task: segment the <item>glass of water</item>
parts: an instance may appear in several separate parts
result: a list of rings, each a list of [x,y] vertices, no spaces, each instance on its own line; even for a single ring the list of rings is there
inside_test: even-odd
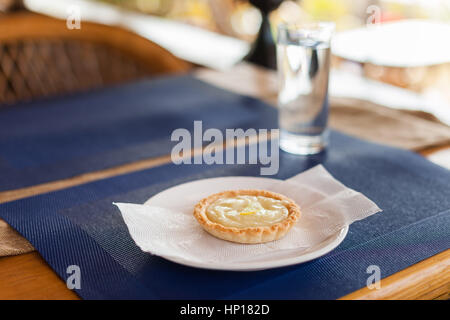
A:
[[[330,43],[334,28],[334,23],[328,22],[319,22],[306,25],[282,24],[278,27],[277,48],[277,64],[279,79],[279,93],[278,98],[279,112],[280,146],[283,150],[291,153],[305,155],[318,153],[326,147],[328,139],[327,123],[328,117],[328,85],[330,62]]]

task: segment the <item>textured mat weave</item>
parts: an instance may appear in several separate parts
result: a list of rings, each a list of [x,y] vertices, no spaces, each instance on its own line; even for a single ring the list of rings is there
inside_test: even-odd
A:
[[[0,111],[0,191],[25,187],[111,167],[147,158],[170,154],[173,144],[170,140],[172,132],[179,127],[193,130],[193,120],[203,120],[203,130],[210,128],[217,128],[221,130],[228,128],[275,128],[277,124],[276,110],[259,100],[235,94],[207,84],[188,75],[162,77],[60,98],[36,101],[16,106]]]

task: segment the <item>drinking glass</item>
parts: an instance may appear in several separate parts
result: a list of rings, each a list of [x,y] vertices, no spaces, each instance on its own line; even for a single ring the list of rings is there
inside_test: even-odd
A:
[[[307,24],[282,24],[278,26],[277,47],[277,65],[279,80],[279,92],[278,96],[280,139],[280,148],[290,153],[306,155],[318,153],[326,147],[328,140],[327,122],[328,118],[328,85],[330,62],[330,43],[334,29],[334,23],[328,22],[318,22]]]

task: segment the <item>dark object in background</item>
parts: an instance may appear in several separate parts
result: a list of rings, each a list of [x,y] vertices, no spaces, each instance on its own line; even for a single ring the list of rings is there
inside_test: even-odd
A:
[[[20,11],[25,9],[23,2],[23,0],[0,0],[0,14],[10,13],[11,12]]]
[[[276,9],[284,0],[250,0],[251,4],[260,9],[262,16],[262,23],[256,40],[251,51],[245,59],[246,60],[261,66],[272,69],[276,69],[276,46],[272,34],[270,26],[269,17],[270,12]]]

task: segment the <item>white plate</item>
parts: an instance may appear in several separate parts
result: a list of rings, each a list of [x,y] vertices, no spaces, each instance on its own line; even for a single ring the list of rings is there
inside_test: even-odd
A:
[[[188,206],[193,207],[197,201],[211,194],[227,190],[236,189],[238,185],[240,189],[262,189],[271,190],[273,185],[281,182],[275,179],[254,177],[221,177],[219,178],[203,179],[179,185],[165,190],[157,194],[145,202],[146,205],[158,206],[163,207],[168,203],[181,208]],[[274,259],[267,261],[254,261],[242,263],[224,264],[223,262],[217,263],[200,263],[183,259],[161,256],[170,261],[193,267],[208,269],[242,271],[254,271],[286,266],[302,263],[315,259],[324,255],[336,248],[346,237],[348,230],[347,226],[334,235],[317,245],[306,250],[294,249],[289,251],[285,250]]]

